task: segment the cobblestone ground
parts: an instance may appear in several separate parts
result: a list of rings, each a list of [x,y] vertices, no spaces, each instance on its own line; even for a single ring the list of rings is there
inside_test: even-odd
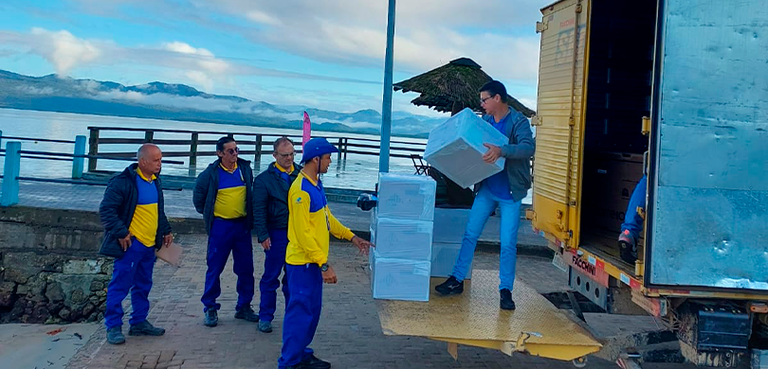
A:
[[[235,278],[230,264],[223,275],[220,318],[218,327],[210,328],[203,326],[203,312],[199,299],[204,286],[206,237],[202,236],[184,236],[178,240],[185,248],[182,268],[175,269],[159,261],[155,268],[154,287],[150,296],[152,307],[149,319],[158,326],[166,328],[167,332],[163,337],[127,337],[126,344],[118,346],[107,345],[103,326],[70,361],[68,368],[274,368],[280,352],[283,302],[280,295],[273,334],[258,333],[256,324],[234,319],[234,306],[236,301]],[[312,346],[319,357],[332,362],[335,368],[555,368],[573,368],[572,364],[519,354],[509,357],[497,351],[461,346],[457,362],[447,352],[445,343],[419,338],[384,336],[381,331],[375,304],[371,298],[367,259],[347,243],[331,244],[332,259],[339,278],[339,284],[325,287],[323,312],[318,331]],[[518,277],[541,292],[564,290],[565,276],[549,264],[548,260],[535,257],[520,257],[518,261]],[[474,268],[483,269],[498,268],[498,254],[478,252]],[[592,358],[587,368],[616,368],[615,364]],[[257,276],[262,272],[263,252],[255,251]],[[679,368],[683,365],[649,365],[644,368]],[[258,306],[258,290],[254,308]],[[131,312],[126,300],[126,311]],[[125,333],[128,327],[126,314]]]

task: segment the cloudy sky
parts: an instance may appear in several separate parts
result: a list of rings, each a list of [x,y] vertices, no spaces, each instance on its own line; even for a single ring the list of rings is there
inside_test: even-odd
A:
[[[210,93],[231,94],[282,105],[304,105],[324,109],[349,112],[364,109],[381,110],[383,72],[386,37],[387,0],[58,0],[4,0],[0,5],[0,69],[36,76],[54,73],[73,77],[113,81],[128,85],[158,81],[187,84]],[[409,78],[460,57],[471,57],[491,76],[504,82],[511,94],[535,109],[539,37],[534,31],[540,8],[549,4],[552,0],[400,0],[397,5],[394,75],[395,82]],[[410,106],[409,101],[418,95],[394,93],[394,109],[436,116],[434,111]]]

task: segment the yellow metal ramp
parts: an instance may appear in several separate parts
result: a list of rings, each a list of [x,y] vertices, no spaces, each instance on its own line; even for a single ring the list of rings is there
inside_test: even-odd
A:
[[[535,290],[518,279],[515,283],[513,298],[516,304],[516,311],[504,311],[499,308],[498,271],[474,270],[472,280],[465,281],[464,294],[443,297],[434,293],[434,286],[445,278],[432,278],[430,302],[420,302],[377,300],[380,322],[385,335],[419,336],[451,343],[497,349],[510,355],[514,352],[524,352],[532,355],[561,360],[573,360],[601,350],[601,344],[588,332],[559,310]]]

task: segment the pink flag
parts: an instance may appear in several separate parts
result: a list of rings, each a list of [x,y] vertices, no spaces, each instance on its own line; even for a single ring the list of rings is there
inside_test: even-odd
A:
[[[306,111],[304,111],[303,118],[303,133],[302,148],[307,141],[310,140],[311,128],[311,124],[310,119]]]

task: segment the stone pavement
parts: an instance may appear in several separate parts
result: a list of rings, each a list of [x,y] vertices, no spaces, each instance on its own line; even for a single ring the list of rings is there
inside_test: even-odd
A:
[[[20,181],[19,205],[33,207],[93,211],[97,211],[104,192],[105,186],[97,186]],[[333,214],[344,224],[360,235],[368,233],[370,226],[371,212],[362,211],[354,204],[339,202],[329,202],[329,206]],[[166,215],[171,218],[194,219],[202,219],[201,215],[196,212],[192,204],[192,190],[164,190]],[[518,242],[521,253],[536,253],[538,248],[545,252],[546,240],[533,232],[529,221],[521,220]],[[490,217],[480,238],[481,243],[498,250],[500,218],[498,214]],[[446,209],[436,209],[437,213]]]
[[[234,319],[235,287],[236,278],[231,271],[231,260],[222,277],[222,294],[219,327],[204,327],[202,306],[199,300],[203,288],[205,271],[206,237],[197,235],[183,235],[177,240],[185,249],[181,268],[175,268],[158,261],[155,268],[154,287],[150,295],[151,305],[149,320],[168,330],[164,337],[128,337],[125,345],[113,346],[105,343],[105,331],[102,326],[69,363],[67,368],[275,368],[280,353],[283,304],[282,296],[278,295],[278,309],[274,323],[275,332],[266,335],[257,331],[256,324]],[[312,346],[319,357],[331,361],[335,368],[502,368],[573,368],[571,363],[545,359],[520,354],[510,357],[497,351],[461,346],[457,362],[447,352],[445,343],[417,337],[384,336],[380,327],[375,302],[371,297],[367,259],[347,242],[331,244],[331,260],[339,277],[338,285],[325,285],[322,319]],[[550,265],[549,259],[521,256],[518,260],[518,277],[541,292],[563,291],[566,276]],[[498,253],[477,252],[474,268],[489,269],[498,268]],[[617,368],[614,364],[591,357],[589,368]],[[255,251],[257,277],[262,272],[263,252]],[[688,367],[679,365],[646,365],[645,369]],[[126,312],[130,312],[129,301],[125,301]],[[127,333],[127,315],[123,331]],[[258,291],[253,306],[258,305]]]

